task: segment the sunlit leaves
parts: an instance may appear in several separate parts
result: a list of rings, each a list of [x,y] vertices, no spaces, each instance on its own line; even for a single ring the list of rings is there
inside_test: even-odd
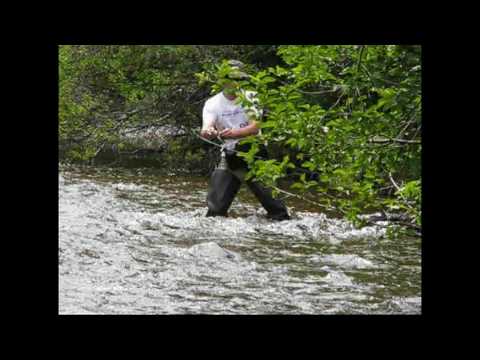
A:
[[[362,209],[379,207],[381,203],[392,210],[415,212],[418,219],[421,207],[419,197],[412,197],[419,188],[409,185],[396,194],[391,203],[384,203],[379,189],[389,182],[386,170],[393,170],[406,180],[406,184],[419,184],[415,177],[419,177],[419,146],[391,142],[397,135],[406,136],[416,134],[417,140],[421,133],[413,131],[420,123],[421,88],[420,83],[420,52],[415,49],[393,45],[383,46],[281,46],[278,52],[288,66],[276,66],[253,76],[255,88],[271,113],[262,126],[264,133],[264,139],[284,144],[285,148],[296,152],[296,158],[303,161],[297,165],[311,172],[321,172],[320,180],[305,180],[304,173],[291,187],[300,191],[312,189],[321,182],[337,193],[336,206],[340,207],[353,219]],[[273,164],[267,164],[254,176],[271,183],[274,179],[265,169],[273,170],[278,177],[278,168],[268,168]],[[278,78],[279,82],[262,81],[268,72]],[[400,132],[404,128],[410,128],[409,132]],[[383,142],[374,140],[379,138],[388,139]]]

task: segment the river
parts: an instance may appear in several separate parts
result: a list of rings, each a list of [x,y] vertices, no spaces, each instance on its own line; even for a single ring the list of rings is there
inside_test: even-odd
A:
[[[265,212],[244,185],[232,206],[230,218],[205,218],[208,178],[193,176],[184,177],[146,169],[133,169],[61,166],[59,176],[59,314],[421,314],[421,239],[405,237],[390,239],[385,235],[385,227],[368,227],[357,229],[347,222],[308,208],[301,201],[290,199],[285,200],[293,218],[289,221],[275,222],[265,218]]]

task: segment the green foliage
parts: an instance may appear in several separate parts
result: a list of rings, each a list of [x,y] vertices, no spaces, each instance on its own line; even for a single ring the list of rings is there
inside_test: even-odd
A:
[[[167,125],[189,130],[201,126],[201,111],[204,102],[209,96],[208,77],[198,74],[205,69],[214,69],[217,63],[224,59],[235,58],[246,63],[256,59],[260,64],[263,57],[275,54],[275,47],[249,45],[205,46],[177,45],[172,46],[162,45],[61,45],[59,50],[59,141],[61,153],[69,160],[88,160],[95,156],[104,144],[115,144],[119,149],[125,140],[122,134],[126,131],[142,128],[156,128]],[[192,133],[184,136],[180,154],[186,149],[197,148],[202,146]],[[206,82],[199,86],[198,79]]]
[[[328,193],[333,195],[333,204],[353,221],[359,223],[358,215],[370,209],[383,209],[404,212],[420,226],[421,212],[421,67],[419,46],[280,46],[278,52],[287,66],[277,66],[264,69],[251,78],[250,89],[257,91],[262,105],[269,109],[269,116],[260,124],[263,132],[255,141],[284,146],[292,156],[287,162],[275,160],[267,162],[256,161],[252,156],[246,158],[252,165],[251,176],[274,186],[280,179],[288,176],[292,167],[302,168],[311,173],[321,174],[317,179],[306,179],[305,174],[296,178],[291,187],[299,191],[316,190],[320,199]],[[401,191],[395,191],[395,186],[399,186]]]
[[[188,130],[186,134],[167,143],[164,153],[165,164],[179,163],[200,164],[211,151],[188,131],[201,126],[201,112],[205,100],[223,86],[223,80],[232,70],[224,60],[237,59],[247,64],[246,72],[252,75],[250,81],[237,81],[238,88],[257,91],[259,103],[269,112],[265,119],[253,114],[260,123],[262,135],[242,140],[253,144],[250,152],[241,154],[252,167],[247,177],[263,181],[266,185],[275,186],[283,179],[290,180],[291,190],[316,194],[319,201],[325,200],[357,224],[361,224],[358,214],[371,211],[385,210],[406,214],[413,224],[421,225],[421,47],[413,45],[290,45],[286,46],[246,45],[195,46],[189,45],[64,45],[59,47],[59,141],[61,153],[70,160],[88,160],[95,157],[105,144],[115,144],[118,149],[131,149],[123,135],[126,131],[167,125]],[[261,143],[266,144],[275,156],[268,160],[259,160],[256,156]],[[238,101],[248,108],[253,104],[242,94]]]

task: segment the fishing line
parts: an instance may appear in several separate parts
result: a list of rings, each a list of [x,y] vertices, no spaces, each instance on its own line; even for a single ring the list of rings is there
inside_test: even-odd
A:
[[[319,207],[332,211],[338,211],[339,209],[323,205],[314,201],[305,198],[297,194],[294,194],[287,191],[281,189],[275,186],[271,186],[279,192],[287,196],[295,197],[308,202]],[[220,151],[224,151],[226,144],[223,140],[218,134],[216,138],[222,143],[222,145],[204,138],[192,129],[189,129],[195,136],[208,143],[220,148]],[[257,156],[252,156],[257,159],[265,160],[265,158]],[[237,153],[241,153],[240,151],[234,150],[228,150]],[[296,167],[297,170],[301,168]]]
[[[216,143],[201,136],[194,130],[192,129],[190,129],[193,134],[201,140],[220,148],[220,151],[224,151],[226,144],[226,142],[219,136],[221,135],[217,135],[216,139],[217,139],[222,143],[220,144]],[[258,156],[253,156],[254,158],[262,160],[265,160],[265,158]],[[243,152],[235,150],[231,149],[233,150],[228,150],[230,151],[238,154]]]

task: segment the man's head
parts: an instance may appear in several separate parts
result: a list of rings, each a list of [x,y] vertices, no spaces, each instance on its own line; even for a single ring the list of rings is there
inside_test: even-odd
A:
[[[227,63],[233,70],[225,77],[232,80],[247,80],[249,79],[249,75],[243,71],[245,68],[245,66],[243,62],[236,60],[231,60],[227,61]]]
[[[242,70],[246,67],[241,61],[235,60],[229,60],[226,64],[230,67],[230,71],[220,79],[221,86],[224,93],[230,96],[234,96],[236,92],[239,88],[239,82],[245,80],[249,80],[249,75]]]

